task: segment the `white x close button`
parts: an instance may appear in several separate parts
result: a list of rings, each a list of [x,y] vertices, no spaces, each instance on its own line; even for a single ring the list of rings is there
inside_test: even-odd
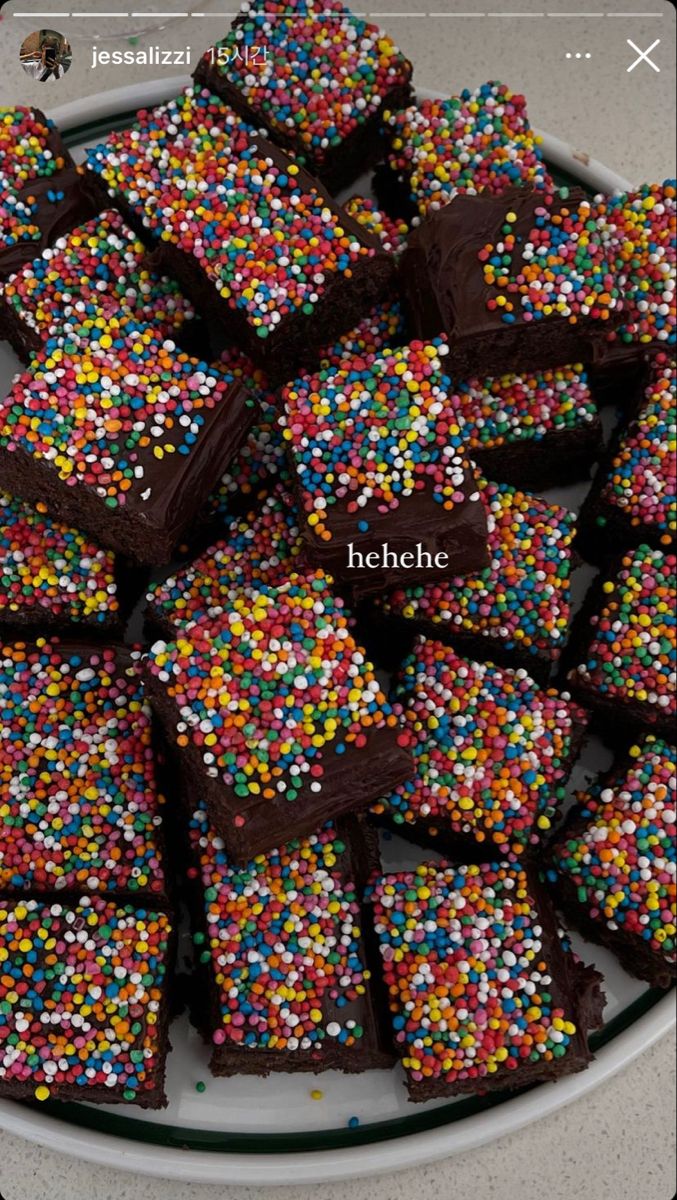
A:
[[[641,50],[632,40],[628,38],[627,43],[636,53],[638,56],[627,69],[627,73],[633,71],[640,63],[644,62],[653,69],[656,73],[660,73],[660,69],[652,60],[649,56],[652,51],[660,44],[660,39],[656,39],[645,51]]]

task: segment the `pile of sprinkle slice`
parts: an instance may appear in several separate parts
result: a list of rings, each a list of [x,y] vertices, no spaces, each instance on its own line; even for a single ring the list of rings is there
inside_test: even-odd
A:
[[[146,249],[115,211],[109,210],[60,238],[8,280],[1,290],[3,298],[18,319],[40,334],[43,340],[59,335],[98,316],[101,312],[113,314],[127,313],[140,322],[153,325],[158,335],[169,335],[194,314],[190,304],[183,299],[175,282],[150,270],[145,262]]]
[[[677,581],[676,576],[677,558],[641,544],[623,558],[616,578],[606,580],[603,585],[604,600],[601,609],[590,620],[591,636],[584,659],[570,676],[572,682],[578,677],[590,691],[605,699],[611,698],[629,706],[639,705],[650,720],[675,714],[677,710]]]
[[[112,132],[104,142],[89,148],[86,153],[87,168],[102,184],[111,198],[122,202],[126,210],[156,238],[163,230],[163,216],[158,206],[158,193],[172,175],[185,176],[185,165],[193,158],[223,157],[236,152],[246,144],[248,125],[217,97],[199,86],[187,88],[171,101],[151,109],[139,110],[132,125],[122,130]]]
[[[303,551],[293,499],[281,488],[275,488],[259,510],[251,512],[241,519],[234,519],[226,531],[224,539],[213,545],[181,571],[155,586],[146,596],[152,615],[183,629],[200,618],[219,618],[237,592],[245,588],[254,589],[261,586],[280,587],[294,573],[305,568]]]
[[[53,122],[38,114],[37,110],[22,106],[0,107],[0,182],[16,191],[22,191],[38,179],[50,178],[65,167],[65,159],[59,155],[55,155],[50,144],[57,132]]]
[[[622,512],[636,529],[655,531],[666,546],[670,545],[677,533],[677,413],[675,363],[664,355],[657,355],[641,409],[624,434],[609,469],[600,494],[601,506]],[[602,529],[607,522],[603,510],[595,519]]]
[[[191,454],[209,412],[227,396],[233,380],[178,350],[173,342],[160,339],[147,327],[121,324],[116,330],[106,318],[101,324],[106,333],[92,326],[79,334],[50,340],[33,358],[29,369],[17,377],[8,396],[0,404],[0,448],[10,452],[20,450],[49,463],[67,486],[82,484],[91,487],[110,509],[147,502],[153,494],[148,475],[155,460]]]
[[[408,85],[412,67],[392,42],[379,28],[352,14],[341,0],[302,0],[290,6],[287,0],[257,0],[247,4],[230,32],[206,55],[206,60],[246,102],[285,143],[290,141],[303,157],[310,156],[319,172],[331,152],[380,111],[384,100],[392,89]]]
[[[285,413],[281,421],[294,460],[296,479],[306,520],[314,535],[325,541],[332,540],[331,509],[339,504],[358,517],[358,529],[364,533],[369,527],[367,505],[373,505],[379,513],[395,510],[407,498],[425,488],[448,512],[462,502],[479,503],[473,468],[464,457],[464,438],[454,405],[449,400],[451,385],[443,361],[450,350],[445,338],[438,338],[427,343],[415,341],[400,349],[385,350],[381,358],[348,360],[343,366],[299,379],[284,389]]]
[[[312,314],[333,280],[352,272],[358,264],[374,256],[376,249],[343,227],[340,208],[330,205],[325,195],[294,161],[277,161],[270,143],[254,134],[245,140],[238,153],[231,147],[227,154],[216,159],[211,148],[199,154],[190,146],[181,152],[181,172],[160,179],[156,194],[158,209],[163,215],[162,238],[193,259],[222,301],[243,315],[258,337],[268,339],[287,316]]]
[[[621,326],[610,335],[612,340],[625,344],[636,343],[643,347],[653,343],[663,346],[674,345],[677,338],[677,306],[675,295],[677,272],[677,181],[667,180],[662,184],[646,184],[634,192],[594,197],[594,216],[611,258],[614,270],[624,278],[624,304],[627,314]]]
[[[551,434],[584,428],[596,421],[598,414],[582,365],[575,364],[528,374],[500,376],[485,380],[472,380],[455,384],[453,397],[457,405],[469,449],[477,450],[541,440]]]
[[[393,217],[377,206],[372,198],[359,195],[352,195],[344,204],[345,210],[371,233],[376,235],[380,240],[384,250],[399,256],[406,247],[409,230],[407,223],[401,218]]]
[[[44,504],[35,509],[0,491],[0,622],[33,623],[44,617],[57,624],[64,622],[103,625],[117,620],[119,604],[114,555],[91,541],[79,531],[54,521],[44,513]]]
[[[539,321],[559,316],[574,324],[582,317],[605,321],[623,307],[625,277],[615,274],[612,260],[600,228],[604,219],[596,214],[593,202],[579,198],[569,201],[568,188],[557,191],[545,191],[535,202],[532,228],[522,238],[516,234],[517,213],[511,209],[506,212],[498,241],[486,244],[477,254],[482,267],[484,284],[489,293],[485,305],[490,312],[497,311],[504,323]]]
[[[62,155],[55,154],[50,144],[57,135],[54,124],[32,108],[21,106],[0,106],[0,252],[20,242],[40,240],[41,232],[35,221],[36,201],[30,190],[31,184],[54,177],[66,166]],[[57,191],[47,193],[47,199],[57,198]]]

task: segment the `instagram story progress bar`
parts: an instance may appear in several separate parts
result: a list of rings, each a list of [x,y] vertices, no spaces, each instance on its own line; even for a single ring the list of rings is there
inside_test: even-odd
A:
[[[141,38],[146,34],[160,31],[182,21],[221,21],[226,28],[239,12],[237,3],[230,6],[222,0],[201,0],[195,11],[179,4],[144,3],[126,6],[105,0],[97,4],[96,0],[83,0],[79,3],[64,4],[57,2],[51,8],[38,0],[32,5],[24,0],[0,0],[0,16],[5,19],[13,19],[27,29],[37,29],[40,23],[55,24],[56,29],[62,26],[70,41],[118,41]],[[205,47],[200,46],[195,54]]]
[[[64,4],[57,2],[51,7],[38,1],[32,5],[22,0],[0,0],[1,13],[22,20],[38,18],[125,22],[112,36],[125,36],[132,31],[139,34],[145,30],[161,28],[174,20],[212,20],[233,21],[239,14],[239,4],[221,0],[201,0],[194,6],[177,4],[145,3],[134,5],[116,5],[104,0],[100,4],[87,0],[80,4]],[[398,7],[383,4],[372,7],[350,6],[353,15],[377,24],[387,19],[402,22],[426,19],[462,23],[469,20],[563,20],[618,19],[657,20],[665,15],[658,7],[573,9],[563,0],[561,6],[541,9],[516,9],[509,3],[482,9],[463,10],[452,5],[443,6],[434,0],[411,9],[403,3]],[[312,8],[315,19],[335,20],[335,12],[322,10],[322,0],[289,0],[289,10],[294,11],[302,2]],[[280,10],[279,18],[284,18],[286,10]],[[638,48],[637,52],[641,57],[645,52]]]

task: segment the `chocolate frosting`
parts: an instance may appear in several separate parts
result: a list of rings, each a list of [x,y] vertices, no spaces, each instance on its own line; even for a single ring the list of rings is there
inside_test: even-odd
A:
[[[512,325],[504,323],[499,309],[489,310],[487,303],[495,291],[486,285],[478,254],[486,245],[500,241],[506,214],[512,211],[518,219],[510,224],[518,240],[524,243],[535,224],[535,209],[542,204],[542,194],[532,187],[513,187],[500,194],[457,195],[450,203],[427,218],[412,234],[401,261],[400,271],[414,336],[426,339],[447,332],[452,348],[451,370],[458,376],[489,375],[507,371],[530,370],[590,358],[597,340],[606,336],[613,325],[622,319],[620,311],[604,322],[581,318],[574,324],[557,314],[548,319],[528,323],[518,318]],[[578,188],[554,201],[553,212],[577,204],[585,195]]]
[[[309,560],[329,573],[340,583],[351,585],[362,596],[394,585],[446,578],[482,570],[489,564],[486,513],[476,486],[472,467],[470,466],[465,487],[466,497],[450,511],[435,500],[430,490],[426,489],[402,500],[397,508],[380,514],[376,501],[355,513],[348,512],[344,501],[325,509],[325,520],[333,535],[328,542],[314,535],[312,528],[303,522],[302,533]],[[444,567],[417,568],[395,567],[348,567],[348,544],[353,543],[354,552],[364,556],[372,551],[381,555],[386,541],[390,552],[400,557],[405,552],[416,553],[418,544],[434,558],[442,551],[448,555]],[[368,521],[369,529],[361,533],[357,524]],[[476,501],[467,498],[472,492],[477,495]]]
[[[24,264],[38,257],[44,249],[52,245],[60,237],[94,216],[97,210],[83,190],[81,171],[73,166],[55,175],[34,181],[16,194],[26,202],[30,196],[38,204],[28,220],[40,229],[40,236],[34,239],[19,241],[3,248],[0,238],[0,279],[7,278],[18,271]],[[54,202],[48,198],[50,192],[64,192],[64,199]]]
[[[321,792],[312,792],[309,783],[302,783],[295,801],[248,796],[244,802],[222,778],[209,776],[203,761],[201,749],[191,741],[175,750],[183,777],[200,790],[213,828],[223,839],[233,862],[245,863],[257,854],[266,852],[296,837],[307,835],[328,821],[364,808],[413,776],[413,763],[410,755],[398,742],[398,728],[382,725],[365,731],[366,741],[361,747],[345,741],[345,753],[339,754],[336,748],[344,740],[339,736],[324,748],[321,759],[323,773]],[[149,670],[144,675],[146,691],[171,747],[176,745],[179,709],[165,687]]]
[[[33,504],[43,500],[52,516],[93,534],[102,544],[129,555],[137,561],[153,564],[167,562],[176,543],[242,443],[255,416],[247,390],[240,381],[234,381],[214,408],[203,410],[204,422],[197,440],[187,455],[176,454],[160,459],[155,458],[152,446],[138,455],[145,474],[126,494],[126,504],[114,509],[108,508],[93,486],[82,484],[72,487],[60,480],[53,465],[45,459],[37,459],[23,449],[0,450],[0,484],[11,493]],[[182,431],[177,427],[177,442]]]

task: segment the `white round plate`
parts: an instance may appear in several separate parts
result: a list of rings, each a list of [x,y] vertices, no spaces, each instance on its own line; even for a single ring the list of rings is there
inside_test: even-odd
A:
[[[573,936],[574,945],[586,962],[594,962],[604,974],[607,999],[605,1028],[595,1037],[596,1059],[585,1072],[511,1096],[475,1097],[413,1105],[408,1102],[400,1068],[354,1076],[331,1072],[318,1076],[276,1074],[268,1078],[213,1079],[209,1074],[206,1049],[184,1016],[172,1025],[167,1087],[170,1107],[155,1113],[120,1105],[58,1104],[32,1105],[0,1100],[0,1126],[43,1145],[94,1162],[145,1174],[197,1182],[224,1182],[249,1184],[323,1182],[401,1169],[475,1147],[548,1114],[598,1085],[661,1037],[674,1022],[674,998],[652,990],[625,974],[610,954]],[[176,94],[188,81],[178,78],[129,86],[72,103],[51,113],[76,152],[129,122],[137,109],[158,104]],[[629,183],[603,166],[547,134],[543,138],[544,156],[557,172],[596,191],[628,187]],[[571,795],[611,762],[609,751],[598,741],[590,738],[571,778]],[[383,862],[388,868],[412,865],[423,854],[394,837],[383,842]],[[552,499],[578,509],[587,485],[577,485],[548,493]],[[5,345],[0,346],[0,387],[7,387],[19,364]],[[580,600],[594,572],[585,566],[577,572],[574,595]],[[366,176],[350,190],[370,187]],[[207,1083],[205,1092],[195,1091],[199,1080]],[[351,1116],[360,1119],[357,1128],[348,1127]],[[314,1089],[323,1093],[320,1100],[311,1099]],[[610,428],[613,413],[603,414]]]

